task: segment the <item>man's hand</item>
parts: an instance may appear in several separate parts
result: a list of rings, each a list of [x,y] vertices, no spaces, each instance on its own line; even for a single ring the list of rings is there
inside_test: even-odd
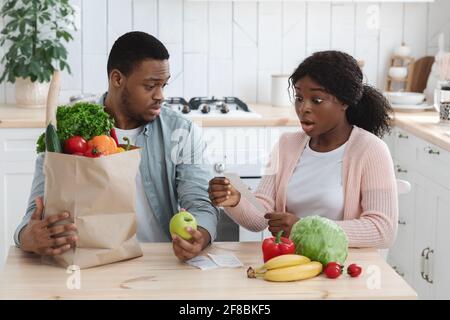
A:
[[[180,236],[176,235],[172,235],[173,250],[175,254],[181,261],[185,261],[190,259],[198,255],[202,250],[208,246],[211,240],[209,233],[206,229],[200,227],[196,230],[189,227],[185,228],[193,237],[189,240],[183,240]]]
[[[77,240],[77,235],[62,236],[65,232],[76,232],[76,226],[72,223],[61,225],[54,225],[55,223],[69,219],[70,214],[66,212],[56,215],[50,216],[42,220],[42,215],[44,207],[42,197],[35,198],[36,208],[29,221],[26,227],[25,226],[19,235],[21,247],[24,251],[36,253],[42,255],[59,255],[71,249]]]
[[[276,212],[272,213],[267,213],[264,217],[269,220],[268,223],[269,227],[268,229],[274,237],[280,230],[284,231],[282,235],[284,237],[289,237],[292,227],[299,219],[298,217],[291,213],[285,212]]]

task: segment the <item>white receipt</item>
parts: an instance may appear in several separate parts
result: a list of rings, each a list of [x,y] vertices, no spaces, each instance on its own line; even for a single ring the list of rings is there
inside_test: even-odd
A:
[[[234,188],[236,188],[241,194],[241,196],[246,198],[257,210],[261,212],[265,212],[266,210],[264,207],[249,189],[247,185],[245,185],[238,175],[236,173],[228,172],[227,172],[223,175],[228,179],[229,179]]]
[[[241,267],[244,265],[243,264],[235,255],[231,254],[221,254],[223,255],[208,254],[211,258],[218,266],[223,267],[232,268]]]
[[[202,270],[205,270],[218,268],[218,265],[214,263],[211,259],[205,256],[197,256],[195,257],[190,259],[186,261],[186,263],[194,267],[196,267]]]

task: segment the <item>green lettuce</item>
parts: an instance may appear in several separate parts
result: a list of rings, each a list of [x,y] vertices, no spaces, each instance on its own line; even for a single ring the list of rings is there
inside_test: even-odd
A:
[[[59,106],[56,113],[57,133],[62,145],[63,145],[64,141],[73,136],[82,136],[87,141],[93,137],[105,134],[109,134],[110,130],[114,127],[114,121],[107,112],[104,111],[104,106],[96,104],[84,102],[80,102],[70,106]],[[45,132],[38,138],[37,145],[37,152],[45,152]]]
[[[330,262],[338,262],[343,265],[348,255],[348,240],[344,231],[334,222],[326,218],[318,216],[307,216],[309,217],[302,218],[294,224],[291,231],[290,238],[296,245],[296,253],[307,257],[314,261],[319,261],[325,266]]]

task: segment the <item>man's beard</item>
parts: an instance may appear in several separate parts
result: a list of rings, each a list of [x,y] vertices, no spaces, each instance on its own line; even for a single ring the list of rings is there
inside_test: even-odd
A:
[[[133,113],[132,108],[129,97],[130,97],[129,91],[128,91],[126,87],[125,87],[121,95],[121,109],[124,114],[127,118],[132,120],[136,122],[140,125],[144,124],[145,122],[140,115]]]

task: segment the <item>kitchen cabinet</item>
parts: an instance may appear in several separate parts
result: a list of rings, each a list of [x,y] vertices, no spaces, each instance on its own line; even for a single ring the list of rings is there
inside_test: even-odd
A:
[[[414,199],[415,213],[414,231],[413,252],[413,270],[414,272],[412,285],[418,292],[421,299],[433,299],[432,272],[430,269],[430,261],[429,256],[435,245],[434,239],[435,221],[436,206],[435,199],[435,195],[432,182],[419,174],[413,173],[412,187],[416,190],[416,198]]]
[[[397,238],[393,246],[389,251],[388,262],[418,293],[419,299],[448,299],[450,295],[450,277],[447,270],[450,259],[450,252],[447,248],[450,238],[448,230],[450,226],[450,180],[449,176],[450,152],[427,142],[402,129],[396,128],[393,132],[385,141],[391,149],[397,178],[406,180],[411,183],[411,190],[409,194],[399,195],[399,221]]]
[[[1,180],[0,189],[0,202],[2,205],[0,211],[1,222],[0,235],[1,239],[0,258],[0,266],[5,260],[7,253],[7,248],[14,244],[13,237],[15,229],[21,220],[25,212],[34,171],[34,162],[30,161],[31,162],[16,163],[6,162],[0,164],[0,176]]]
[[[395,161],[396,167],[395,169],[397,178],[408,181],[413,185],[409,193],[399,195],[399,207],[398,230],[396,241],[394,246],[389,251],[389,261],[394,269],[409,283],[412,283],[413,273],[412,269],[413,265],[412,256],[413,258],[414,214],[414,202],[416,189],[412,180],[410,168],[398,161]]]
[[[394,147],[395,142],[395,138],[396,132],[395,128],[392,128],[390,133],[384,135],[383,140],[387,145],[390,151],[392,158],[395,159],[395,145]]]
[[[430,266],[432,274],[431,278],[435,287],[434,290],[434,298],[450,300],[450,275],[449,271],[450,261],[450,252],[449,248],[450,240],[450,235],[449,231],[450,223],[450,192],[446,189],[438,187],[435,194],[436,211],[435,236],[435,246],[431,248],[433,251],[430,255]]]
[[[413,178],[416,195],[415,201],[416,209],[416,216],[414,228],[414,249],[413,253],[414,265],[414,272],[413,285],[419,293],[419,297],[423,299],[449,299],[450,278],[448,275],[448,264],[450,261],[450,253],[448,249],[448,244],[450,240],[448,229],[450,226],[450,190],[444,188],[428,178],[416,172]]]
[[[0,129],[0,232],[0,268],[7,257],[8,248],[14,243],[13,240],[14,231],[21,220],[25,212],[35,167],[36,147],[36,141],[38,137],[43,131],[43,129]]]

